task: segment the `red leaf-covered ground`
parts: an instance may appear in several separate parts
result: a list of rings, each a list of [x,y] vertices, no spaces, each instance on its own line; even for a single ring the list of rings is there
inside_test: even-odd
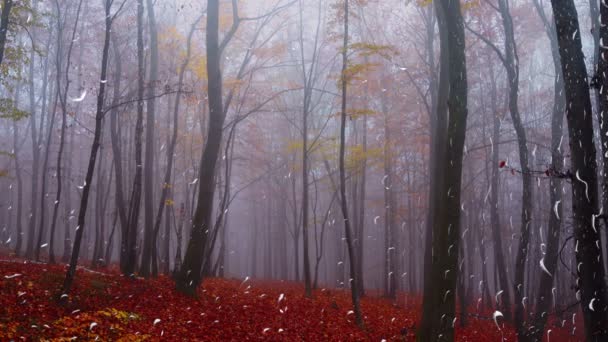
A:
[[[197,300],[176,293],[172,280],[166,277],[155,279],[128,279],[114,272],[95,272],[79,268],[73,291],[66,305],[60,306],[54,300],[64,275],[65,266],[40,264],[5,259],[0,261],[0,342],[15,339],[67,341],[75,337],[79,340],[124,341],[190,341],[194,340],[217,341],[267,340],[274,341],[351,341],[414,340],[414,326],[420,315],[418,299],[401,296],[396,304],[381,298],[366,297],[362,301],[366,330],[359,330],[353,322],[349,293],[341,290],[316,290],[312,299],[304,298],[301,284],[285,282],[272,282],[213,279],[205,280]],[[503,325],[500,330],[491,318],[492,312],[479,313],[480,318],[471,318],[465,328],[457,328],[457,341],[500,341],[502,336],[508,341],[515,341],[513,328]],[[564,322],[563,328],[550,323],[549,341],[582,341],[581,336],[571,336],[572,322]]]

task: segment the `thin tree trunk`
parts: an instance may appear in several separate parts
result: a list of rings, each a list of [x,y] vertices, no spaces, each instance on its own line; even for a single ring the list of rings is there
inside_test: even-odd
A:
[[[119,132],[118,116],[119,112],[118,105],[120,100],[122,65],[122,59],[116,37],[112,36],[111,40],[113,53],[113,74],[112,78],[113,84],[113,90],[112,109],[110,112],[110,140],[114,167],[115,179],[115,196],[117,215],[120,226],[120,246],[119,257],[121,270],[125,270],[124,265],[128,260],[129,242],[129,220],[127,210],[127,201],[125,198],[123,162],[121,136]]]
[[[38,132],[36,122],[36,107],[35,94],[34,71],[34,67],[36,56],[34,49],[31,50],[29,62],[29,80],[30,124],[30,129],[32,144],[32,164],[31,191],[30,198],[32,201],[38,197],[39,162],[40,156],[39,148],[40,139],[37,138]],[[31,207],[27,238],[26,250],[25,257],[31,259],[34,252],[34,241],[36,224],[38,216],[38,206],[33,202],[30,207]],[[46,84],[47,74],[45,70],[43,80]],[[39,129],[41,132],[42,130],[43,123],[41,118]],[[34,5],[37,9],[38,1],[34,0]],[[36,33],[36,29],[32,33],[35,39]],[[41,111],[41,117],[42,119],[43,112]]]
[[[392,144],[389,122],[389,112],[386,104],[387,100],[384,91],[381,96],[381,105],[384,118],[384,175],[383,179],[384,205],[384,270],[383,274],[384,288],[384,295],[389,298],[396,300],[397,277],[395,264],[397,259],[395,244],[398,241],[395,238],[395,217],[394,207],[395,203],[393,190],[392,157],[391,143]]]
[[[505,45],[504,62],[507,73],[509,88],[509,109],[514,127],[516,132],[522,176],[521,228],[515,264],[513,290],[514,288],[514,300],[515,306],[514,315],[514,319],[517,331],[520,336],[525,334],[523,298],[524,296],[524,278],[528,256],[528,251],[530,236],[531,213],[533,208],[532,201],[532,177],[529,166],[529,160],[526,134],[519,111],[518,101],[519,83],[519,61],[516,47],[513,24],[507,0],[499,0],[498,4],[503,23],[505,34]]]
[[[23,209],[23,182],[19,156],[20,149],[19,146],[19,126],[16,120],[13,120],[13,144],[15,168],[15,173],[17,181],[17,202],[15,226],[16,230],[16,237],[15,254],[18,258],[21,252],[23,239],[22,213]],[[14,102],[16,107],[18,106],[20,98],[21,86],[19,83],[16,90],[15,100]]]
[[[52,218],[51,223],[49,250],[49,263],[55,263],[54,244],[54,238],[59,206],[61,200],[62,188],[62,159],[65,142],[65,137],[67,125],[67,95],[70,85],[69,73],[71,62],[71,56],[79,21],[83,1],[79,0],[74,25],[66,57],[65,80],[63,91],[59,90],[59,98],[62,112],[62,120],[59,147],[56,164],[57,170],[56,176],[57,180],[57,189]],[[57,86],[60,90],[61,83],[60,78],[61,62],[58,53],[57,62]],[[61,46],[63,27],[58,30],[58,46]],[[62,24],[59,23],[61,16],[59,2],[56,1],[58,20],[58,26]]]
[[[34,248],[34,259],[39,262],[40,258],[40,253],[42,246],[42,241],[45,234],[45,214],[47,194],[46,191],[47,186],[48,162],[50,155],[50,147],[52,142],[54,123],[55,123],[56,111],[59,94],[59,85],[57,82],[54,96],[52,113],[51,115],[45,147],[41,176],[42,180],[41,182],[40,205],[40,219],[37,239]],[[59,46],[56,52],[59,56],[62,52]]]
[[[348,56],[349,0],[344,0],[344,32],[342,58],[341,87],[342,92],[340,137],[339,158],[340,188],[341,206],[344,222],[345,236],[349,258],[351,285],[351,294],[356,324],[361,328],[365,326],[361,315],[358,282],[359,275],[356,270],[355,255],[351,233],[351,226],[349,218],[346,194],[345,159],[345,148],[346,138],[345,134],[346,130],[347,90],[348,80],[346,75],[346,71],[348,66]]]
[[[491,158],[490,200],[489,198],[490,212],[491,234],[492,235],[494,256],[498,278],[497,290],[502,292],[500,296],[500,302],[496,304],[503,314],[504,319],[510,320],[512,312],[511,309],[511,299],[509,282],[503,249],[501,224],[499,210],[499,188],[500,174],[499,170],[500,138],[500,118],[498,112],[496,79],[493,66],[490,66],[491,96],[491,107],[493,127],[492,132],[493,152]]]
[[[154,7],[152,0],[146,0],[146,4],[148,16],[148,26],[150,37],[150,70],[147,95],[146,137],[145,156],[143,180],[144,186],[143,190],[144,200],[144,236],[142,252],[142,258],[140,266],[140,274],[146,278],[151,275],[152,259],[152,249],[156,247],[155,243],[156,241],[155,236],[157,232],[155,229],[154,206],[154,168],[155,138],[154,130],[155,122],[155,111],[156,101],[154,97],[154,93],[158,80],[158,37]]]
[[[536,298],[535,315],[532,316],[532,322],[531,341],[538,341],[542,339],[552,301],[552,290],[557,272],[557,263],[559,254],[560,242],[561,219],[563,215],[562,196],[562,182],[560,177],[550,177],[549,190],[550,209],[548,224],[546,251],[542,261],[547,271],[540,272],[539,289]],[[563,137],[563,121],[565,110],[564,84],[558,43],[554,26],[550,24],[539,2],[535,0],[534,4],[542,20],[550,42],[555,71],[553,109],[551,125],[551,162],[550,173],[556,175],[562,173],[564,167],[561,145]]]
[[[192,38],[196,28],[204,15],[200,15],[191,26],[187,39],[186,52],[186,57],[180,68],[176,95],[173,113],[173,127],[171,139],[167,149],[167,166],[164,179],[163,188],[161,192],[160,200],[156,218],[153,231],[154,235],[153,236],[152,246],[156,246],[157,237],[160,230],[163,212],[167,201],[167,197],[172,186],[171,181],[175,149],[177,142],[179,118],[180,102],[182,94],[184,76],[189,64],[191,56],[191,48]],[[169,235],[164,238],[168,239]]]
[[[99,89],[97,100],[95,122],[94,136],[83,189],[78,217],[75,239],[70,262],[62,288],[61,293],[61,299],[66,300],[74,280],[84,229],[90,189],[93,177],[103,126],[105,90],[106,86],[105,82],[107,73],[111,30],[112,23],[118,13],[112,16],[110,12],[112,0],[105,0],[105,35],[102,55],[101,70]]]

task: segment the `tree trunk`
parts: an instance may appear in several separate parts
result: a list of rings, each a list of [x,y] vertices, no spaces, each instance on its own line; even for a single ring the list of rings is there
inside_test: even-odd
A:
[[[45,234],[45,214],[47,194],[46,191],[47,185],[48,162],[50,155],[50,147],[52,142],[54,123],[55,123],[56,111],[59,94],[59,84],[57,81],[55,86],[56,88],[53,103],[53,107],[48,129],[41,175],[42,180],[41,182],[40,205],[40,219],[37,239],[34,248],[34,258],[36,261],[40,261],[40,253],[42,246],[42,241]],[[60,56],[62,52],[59,46],[56,53]]]
[[[601,19],[599,25],[599,36],[596,42],[596,56],[597,66],[594,85],[597,89],[599,117],[599,121],[602,163],[603,166],[601,190],[602,189],[602,200],[601,205],[604,216],[604,226],[608,228],[608,218],[607,214],[608,206],[608,74],[608,53],[606,45],[608,42],[608,5],[605,0],[600,1],[599,18],[596,14],[595,18]],[[606,251],[608,254],[608,234],[604,234],[607,239]],[[608,231],[606,228],[604,232]]]
[[[30,198],[32,201],[38,197],[37,189],[38,191],[39,169],[39,147],[40,139],[37,138],[38,132],[36,122],[36,107],[35,94],[34,71],[34,67],[36,55],[34,49],[31,50],[29,62],[29,91],[30,113],[30,129],[32,144],[32,154],[31,189]],[[31,208],[28,229],[25,258],[32,258],[34,251],[34,243],[35,229],[38,216],[38,206],[33,202],[30,207]],[[43,123],[41,118],[39,129],[41,132],[42,130]],[[42,82],[46,82],[46,71]],[[34,30],[32,34],[36,35],[36,30]],[[37,6],[37,0],[33,3]],[[41,117],[43,113],[41,110]]]
[[[397,260],[395,244],[398,241],[395,238],[395,215],[394,211],[395,199],[394,201],[392,166],[391,136],[389,120],[389,112],[386,104],[387,100],[384,91],[381,96],[381,104],[384,117],[384,175],[383,179],[384,205],[384,269],[383,275],[384,287],[384,295],[389,298],[395,300],[396,296],[397,278],[395,264]]]
[[[59,206],[61,200],[62,188],[62,160],[65,141],[65,137],[67,125],[67,95],[70,84],[69,73],[71,62],[71,58],[76,32],[78,26],[83,0],[78,1],[78,7],[76,12],[76,16],[68,49],[66,57],[65,78],[65,84],[62,92],[60,87],[61,83],[60,78],[61,63],[58,53],[57,64],[57,85],[59,92],[59,98],[61,106],[62,118],[59,147],[56,165],[57,171],[56,175],[57,181],[57,191],[53,209],[53,213],[51,223],[49,249],[49,263],[55,263],[54,244],[54,239]],[[58,30],[58,46],[61,46],[63,27]],[[61,15],[58,1],[57,4],[58,26],[61,25],[60,21]]]
[[[576,248],[577,276],[578,292],[584,319],[586,338],[590,341],[603,341],[608,340],[607,320],[606,287],[601,249],[597,248],[596,243],[600,238],[596,225],[598,207],[596,151],[594,141],[591,102],[579,27],[577,10],[572,0],[551,0],[552,5],[559,49],[560,59],[568,63],[562,63],[562,72],[564,76],[566,99],[566,115],[568,126],[571,162],[573,227]]]
[[[196,290],[201,282],[201,272],[206,252],[205,248],[208,236],[208,230],[212,222],[213,203],[215,186],[215,171],[221,143],[225,117],[223,109],[222,88],[222,76],[220,66],[221,53],[219,42],[219,0],[208,0],[207,11],[207,19],[206,42],[208,83],[209,111],[209,121],[206,144],[203,153],[199,170],[199,189],[198,200],[192,224],[192,230],[182,267],[176,279],[176,286],[179,291],[192,296],[196,296]]]
[[[144,16],[143,0],[138,0],[137,11],[137,43],[138,73],[137,96],[137,116],[135,130],[135,172],[129,209],[128,218],[128,227],[126,249],[126,259],[121,262],[121,269],[124,275],[131,276],[135,271],[137,260],[137,230],[141,204],[143,171],[142,150],[143,121],[144,99],[144,79],[145,75],[144,56],[143,27],[143,14]]]
[[[460,234],[460,204],[462,163],[467,117],[467,86],[464,26],[459,1],[436,1],[440,31],[442,64],[449,62],[448,66],[442,65],[441,72],[449,71],[448,75],[440,76],[441,81],[449,82],[448,98],[438,98],[438,103],[447,102],[449,114],[447,137],[448,143],[441,158],[445,160],[445,165],[441,168],[440,175],[443,181],[439,190],[433,229],[433,252],[431,268],[430,282],[425,282],[425,293],[431,292],[424,296],[422,323],[416,338],[420,341],[454,340],[454,329],[456,285],[458,274],[458,257]]]
[[[15,225],[16,231],[16,237],[15,254],[18,258],[21,252],[23,239],[22,213],[23,209],[23,185],[22,174],[19,157],[19,126],[15,120],[13,120],[13,144],[15,168],[15,173],[17,181],[17,204]],[[18,106],[20,97],[21,86],[19,84],[17,87],[15,99],[15,106]]]
[[[549,214],[546,251],[542,261],[547,271],[540,272],[539,288],[536,300],[535,313],[532,317],[531,341],[538,341],[542,339],[552,300],[552,290],[557,272],[557,264],[559,255],[561,220],[563,216],[562,195],[562,181],[557,175],[563,173],[563,154],[561,150],[561,144],[563,137],[563,121],[565,109],[564,84],[558,43],[554,26],[549,23],[539,2],[533,2],[544,24],[550,42],[555,71],[553,111],[551,125],[551,159],[550,174],[554,175],[549,181],[550,212]]]
[[[518,103],[519,81],[519,63],[516,46],[512,19],[508,5],[507,0],[499,0],[498,5],[502,20],[505,33],[505,45],[504,62],[507,73],[509,88],[509,109],[517,138],[522,178],[521,227],[514,272],[514,285],[513,283],[515,311],[514,312],[514,320],[518,335],[524,335],[524,309],[522,301],[524,296],[524,280],[530,235],[530,230],[532,206],[532,176],[530,171],[526,133],[520,116]]]
[[[438,7],[435,5],[428,8],[426,34],[426,48],[427,62],[430,66],[430,85],[429,89],[432,97],[430,119],[431,127],[430,131],[431,141],[429,155],[429,200],[424,239],[424,246],[423,281],[424,287],[431,286],[431,274],[433,249],[432,245],[433,237],[433,228],[435,223],[438,199],[443,180],[440,173],[443,168],[444,149],[447,141],[447,109],[448,83],[447,79],[449,62],[447,53],[440,54],[439,77],[437,77],[435,70],[436,63],[434,50],[435,22],[433,18],[439,19],[441,14]],[[431,303],[431,291],[423,291],[423,303]],[[440,51],[448,51],[447,39],[440,40]],[[445,30],[444,26],[438,25],[439,32]],[[431,306],[425,309],[432,310]]]
[[[119,113],[118,105],[120,100],[121,92],[122,59],[120,54],[120,50],[115,35],[111,39],[113,54],[113,88],[112,109],[109,114],[110,118],[110,140],[114,167],[115,179],[115,198],[117,215],[120,226],[120,245],[119,258],[122,271],[124,270],[123,266],[128,260],[129,242],[129,220],[127,210],[127,201],[125,198],[124,178],[122,148],[122,138],[119,131],[118,117]]]
[[[2,9],[0,16],[0,65],[2,64],[5,48],[7,40],[9,25],[10,12],[13,6],[13,0],[3,0]]]
[[[505,319],[510,320],[512,315],[511,306],[512,304],[511,299],[509,282],[503,248],[501,224],[499,210],[499,191],[500,171],[499,166],[500,144],[500,128],[501,124],[500,120],[498,104],[495,73],[492,65],[490,65],[491,97],[491,107],[493,127],[492,132],[493,151],[491,159],[491,173],[490,186],[491,188],[489,201],[490,209],[490,217],[491,233],[494,246],[493,247],[496,270],[498,277],[497,292],[502,291],[500,298],[500,302],[496,303],[498,309],[502,312]]]
[[[309,244],[308,240],[309,236],[308,230],[309,226],[309,183],[308,179],[309,175],[308,158],[308,115],[311,92],[308,88],[308,83],[304,90],[304,103],[302,125],[303,125],[302,132],[302,225],[303,247],[303,268],[304,274],[305,296],[310,298],[312,295],[312,287],[309,252]]]
[[[99,90],[97,100],[95,122],[94,136],[83,189],[77,223],[74,245],[68,268],[61,292],[61,299],[65,300],[70,291],[73,282],[77,264],[85,225],[86,213],[88,205],[89,194],[93,177],[103,126],[105,90],[106,86],[105,82],[107,74],[111,30],[112,22],[115,17],[110,14],[112,0],[105,0],[105,35],[102,56]]]
[[[151,275],[152,259],[152,249],[156,247],[156,241],[155,236],[157,233],[153,208],[154,204],[154,169],[155,137],[154,133],[155,119],[155,109],[156,101],[154,97],[154,91],[158,82],[158,38],[154,8],[152,0],[146,0],[146,4],[148,16],[148,27],[150,35],[150,70],[147,94],[146,139],[144,173],[143,178],[144,186],[143,190],[144,200],[144,237],[142,253],[142,258],[140,266],[140,274],[146,278]],[[169,179],[163,186],[164,188],[170,181],[170,174]]]
[[[347,201],[346,196],[345,155],[346,131],[347,89],[348,81],[346,71],[348,66],[349,4],[349,0],[344,0],[344,32],[342,58],[341,87],[342,92],[340,137],[339,158],[340,188],[341,208],[344,221],[345,236],[349,258],[351,286],[351,294],[356,324],[362,329],[364,326],[360,308],[360,293],[358,287],[358,279],[359,275],[356,268],[355,253],[351,233],[351,226],[349,218]]]

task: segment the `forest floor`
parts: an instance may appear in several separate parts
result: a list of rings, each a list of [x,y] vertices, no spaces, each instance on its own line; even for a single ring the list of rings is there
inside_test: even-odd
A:
[[[233,341],[254,340],[285,341],[351,341],[414,340],[415,325],[420,316],[420,299],[401,295],[395,303],[383,298],[368,296],[361,300],[366,329],[361,330],[356,327],[351,309],[349,292],[343,290],[321,289],[314,292],[313,299],[305,298],[302,284],[290,282],[247,280],[206,279],[199,291],[199,299],[186,297],[176,292],[172,280],[164,276],[155,279],[127,278],[112,270],[100,272],[79,268],[73,290],[66,305],[59,305],[55,300],[65,273],[65,265],[50,265],[23,261],[0,255],[0,341],[16,340],[55,341],[81,340],[92,341]],[[481,318],[471,317],[463,329],[456,322],[457,341],[500,341],[502,336],[508,341],[515,341],[513,329],[507,325],[497,325],[492,318],[492,312],[477,313]],[[566,321],[563,328],[551,327],[550,341],[582,341],[581,336],[571,336],[572,324]]]

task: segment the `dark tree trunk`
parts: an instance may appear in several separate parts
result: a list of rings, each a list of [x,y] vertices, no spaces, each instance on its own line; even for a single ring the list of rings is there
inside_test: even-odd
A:
[[[425,283],[425,293],[431,292],[424,296],[422,322],[416,338],[420,341],[454,340],[454,329],[456,286],[458,274],[458,257],[460,234],[460,204],[462,163],[467,117],[467,86],[464,27],[460,9],[460,3],[456,1],[442,1],[436,3],[441,41],[441,64],[449,62],[448,66],[442,65],[441,72],[449,71],[447,78],[440,75],[441,81],[449,82],[449,92],[447,98],[438,97],[438,103],[447,102],[449,117],[447,131],[447,143],[441,158],[445,160],[445,165],[441,169],[440,175],[443,181],[438,193],[435,217],[433,225],[433,253],[429,281]]]
[[[58,213],[62,192],[62,168],[63,164],[62,160],[65,141],[65,137],[67,126],[67,96],[70,86],[69,72],[71,63],[71,57],[83,1],[79,1],[74,24],[66,57],[65,78],[65,83],[62,91],[61,86],[61,80],[60,75],[61,65],[61,61],[58,53],[57,62],[57,85],[59,93],[59,98],[61,106],[62,118],[59,147],[56,165],[57,170],[56,174],[57,182],[57,189],[51,222],[49,249],[49,263],[55,264],[54,241]],[[58,46],[61,46],[63,37],[63,26],[58,31],[58,38],[57,40]],[[61,16],[59,2],[56,2],[58,19],[58,27],[62,25],[60,21]]]
[[[351,294],[356,324],[362,329],[364,325],[360,308],[360,293],[358,287],[359,282],[358,279],[359,275],[356,268],[355,253],[351,233],[351,224],[349,218],[347,201],[346,196],[345,154],[346,132],[347,89],[348,81],[346,73],[348,63],[349,6],[349,0],[344,0],[344,32],[342,58],[341,87],[341,116],[340,137],[339,160],[340,186],[341,209],[343,214],[346,244],[348,250],[350,271],[351,287]]]
[[[118,211],[116,210],[114,214],[114,216],[112,226],[104,254],[104,258],[106,266],[110,265],[111,261],[114,242],[114,236],[118,219]]]
[[[65,215],[64,222],[64,234],[63,251],[61,261],[66,264],[70,258],[71,248],[72,250],[70,233],[73,228],[70,223],[73,211],[72,206],[71,193],[70,188],[66,186],[65,192],[66,192],[65,200],[64,215]],[[72,158],[68,158],[66,168],[66,179],[71,180],[72,178],[72,163],[73,165]],[[69,154],[72,155],[74,150],[74,140],[75,130],[72,129],[70,133],[69,142],[68,141],[69,149]]]
[[[153,231],[154,232],[152,246],[156,246],[157,237],[159,232],[163,213],[171,188],[172,188],[171,181],[173,166],[175,148],[177,143],[179,116],[180,102],[182,94],[184,76],[189,64],[191,56],[191,44],[193,35],[198,24],[203,16],[199,16],[192,25],[187,38],[186,57],[180,68],[176,95],[173,112],[173,128],[171,138],[167,150],[167,168],[165,174],[163,188],[161,192],[160,200]],[[164,239],[169,239],[169,234]],[[166,252],[166,253],[168,257],[168,250]],[[168,258],[166,260],[168,263]]]
[[[38,197],[39,164],[40,154],[39,146],[40,140],[38,137],[38,131],[42,131],[43,122],[40,119],[40,127],[37,131],[36,116],[35,85],[34,82],[34,67],[36,55],[34,49],[31,50],[29,63],[29,85],[30,119],[30,129],[32,144],[32,154],[31,189],[30,198],[32,201]],[[34,249],[34,241],[36,224],[38,216],[38,207],[34,202],[30,206],[30,217],[29,221],[25,257],[30,259],[33,257]],[[47,83],[45,71],[43,82]],[[41,119],[44,112],[41,111]],[[34,30],[33,35],[37,32]]]
[[[608,5],[604,0],[600,2],[599,17],[602,21],[596,25],[595,30],[599,29],[598,36],[596,40],[596,59],[597,63],[596,68],[596,73],[594,79],[594,85],[596,88],[598,99],[599,121],[602,163],[603,168],[601,190],[602,188],[602,200],[601,205],[604,215],[604,226],[608,227],[608,216],[606,216],[608,208],[608,74],[608,52],[606,48],[608,41]],[[606,252],[608,252],[608,244],[605,244]],[[608,234],[604,234],[606,238],[608,243]],[[603,231],[608,233],[608,228]],[[597,14],[594,18],[598,18]],[[597,1],[594,5],[597,6]]]
[[[77,223],[75,238],[70,262],[62,288],[61,293],[61,299],[65,300],[70,291],[73,282],[79,255],[84,229],[90,189],[93,178],[98,151],[100,146],[100,142],[103,125],[105,90],[106,86],[105,82],[107,75],[111,29],[112,23],[116,15],[112,16],[110,12],[112,0],[105,0],[105,33],[101,65],[101,70],[99,88],[97,99],[95,122],[94,136],[83,189]]]
[[[435,4],[427,10],[426,42],[425,47],[427,58],[427,62],[430,66],[430,86],[429,90],[432,98],[431,103],[430,121],[431,125],[430,133],[431,139],[429,161],[429,199],[424,240],[423,283],[425,287],[431,283],[432,253],[433,229],[436,218],[438,196],[442,187],[442,178],[440,173],[443,167],[444,150],[447,139],[447,108],[448,84],[447,79],[449,62],[447,53],[440,54],[439,73],[439,78],[434,68],[436,64],[434,47],[435,27],[435,19],[439,19],[440,13],[438,8]],[[423,291],[423,303],[430,303],[431,291]],[[441,51],[447,50],[447,38],[439,41]],[[445,30],[444,26],[438,26],[439,32]]]
[[[383,276],[384,288],[384,295],[389,298],[396,299],[397,281],[396,269],[395,265],[397,260],[396,254],[395,221],[395,203],[393,187],[393,166],[391,144],[392,144],[388,109],[386,104],[387,100],[384,91],[381,97],[381,104],[384,117],[384,176],[383,180],[384,204],[384,268]]]
[[[113,53],[113,90],[112,109],[110,112],[110,140],[114,167],[115,179],[115,196],[117,215],[120,226],[120,246],[119,257],[121,268],[124,272],[124,264],[128,259],[129,243],[128,245],[129,237],[129,220],[127,210],[127,201],[125,198],[122,146],[121,136],[119,132],[119,127],[118,118],[119,112],[118,105],[120,100],[122,65],[122,60],[116,38],[113,35],[111,40]]]
[[[536,300],[535,313],[532,317],[531,341],[542,341],[544,330],[548,317],[551,303],[556,304],[552,299],[552,291],[557,273],[557,264],[559,255],[561,220],[563,216],[562,195],[562,182],[560,177],[550,177],[549,189],[550,205],[551,210],[549,214],[546,251],[542,260],[548,273],[544,271],[540,273],[539,288]],[[550,42],[555,71],[554,88],[554,97],[551,127],[551,172],[555,175],[563,172],[563,154],[561,150],[561,143],[563,136],[563,121],[565,109],[564,85],[558,43],[554,27],[545,16],[543,9],[538,1],[533,2],[544,24]]]
[[[9,28],[9,24],[10,12],[13,6],[13,0],[3,0],[2,9],[0,16],[0,65],[2,64],[7,38]]]
[[[510,320],[512,315],[511,306],[512,305],[510,291],[509,281],[503,248],[501,224],[499,210],[499,188],[500,174],[499,166],[500,144],[500,124],[499,110],[496,85],[496,79],[493,66],[490,66],[491,90],[491,107],[493,127],[492,132],[493,151],[491,159],[491,174],[490,185],[491,189],[489,202],[490,208],[490,221],[494,255],[498,279],[497,292],[503,291],[500,296],[500,302],[496,304],[503,314],[506,320]]]
[[[597,248],[596,243],[600,237],[597,229],[598,195],[597,165],[593,129],[591,101],[579,27],[578,16],[573,0],[551,0],[552,4],[560,56],[566,96],[566,115],[568,126],[571,156],[573,228],[576,247],[577,281],[584,321],[587,341],[608,341],[606,293],[606,287],[601,249]]]
[[[45,214],[47,194],[46,192],[47,186],[48,163],[50,155],[50,147],[52,143],[53,131],[55,120],[59,94],[59,83],[56,82],[52,113],[50,119],[45,147],[43,163],[41,173],[41,177],[40,210],[40,219],[37,238],[34,248],[34,259],[39,262],[40,258],[41,247],[43,246],[42,241],[46,231],[45,228],[46,219]],[[59,46],[56,54],[61,55],[62,51]]]
[[[529,160],[526,134],[519,111],[518,101],[519,85],[519,62],[515,40],[513,24],[507,0],[499,0],[498,3],[505,33],[505,49],[503,62],[507,71],[509,90],[509,98],[508,105],[517,138],[522,178],[521,226],[514,271],[514,281],[513,288],[515,309],[514,314],[514,320],[518,335],[524,335],[524,309],[522,300],[524,296],[524,280],[530,235],[530,230],[532,206],[532,177],[529,166]]]
[[[221,54],[219,40],[219,0],[208,0],[207,11],[207,21],[206,40],[207,62],[209,109],[209,121],[206,144],[203,153],[199,170],[199,191],[197,205],[194,215],[191,234],[183,264],[176,278],[176,286],[179,291],[192,296],[196,296],[196,290],[201,282],[201,272],[206,252],[205,248],[207,244],[208,230],[212,222],[213,203],[215,186],[215,171],[221,143],[225,116],[224,115],[222,93],[222,78],[220,66]]]
[[[128,230],[126,234],[126,259],[121,261],[121,267],[123,274],[130,276],[135,272],[138,254],[137,241],[137,230],[141,204],[143,171],[142,148],[144,98],[144,79],[145,75],[144,56],[143,27],[144,13],[143,0],[138,0],[137,11],[137,51],[138,65],[137,104],[137,116],[135,130],[135,173],[133,183],[128,216]]]
[[[154,133],[155,119],[155,111],[156,101],[154,97],[154,91],[158,82],[158,38],[154,8],[152,0],[146,0],[146,4],[148,16],[148,27],[150,35],[150,70],[147,94],[146,139],[144,173],[143,178],[144,186],[143,190],[144,200],[144,237],[142,249],[142,258],[140,266],[140,274],[146,278],[151,275],[152,259],[152,249],[156,247],[156,241],[155,236],[157,233],[154,215],[154,169],[155,137]],[[169,179],[163,187],[170,182],[170,174]]]
[[[23,182],[19,156],[19,126],[16,121],[13,121],[13,144],[15,168],[15,173],[17,181],[17,198],[15,226],[16,239],[15,252],[16,257],[20,255],[22,247],[23,237],[22,215],[23,205]],[[15,101],[14,102],[16,107],[19,103],[21,86],[19,85],[16,91]]]
[[[302,121],[302,204],[302,216],[303,256],[303,268],[304,274],[305,296],[307,297],[312,297],[312,286],[309,251],[309,231],[309,185],[308,148],[308,119],[311,93],[312,91],[306,83],[304,94],[304,103]],[[306,82],[306,76],[304,80]]]

